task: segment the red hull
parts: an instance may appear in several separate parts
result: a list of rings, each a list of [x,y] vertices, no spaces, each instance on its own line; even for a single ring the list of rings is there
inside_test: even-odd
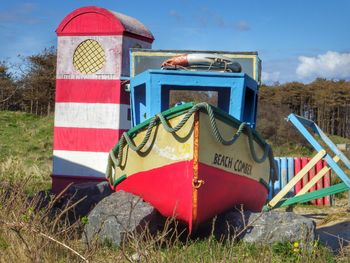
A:
[[[256,212],[260,211],[265,203],[268,195],[268,189],[263,185],[257,181],[234,173],[230,173],[220,169],[205,164],[199,163],[199,178],[206,182],[199,188],[198,195],[198,213],[197,222],[200,223],[218,214],[234,207],[235,206],[244,205],[244,209]]]
[[[151,204],[163,215],[169,217],[176,216],[178,219],[189,223],[192,222],[192,189],[193,167],[193,161],[184,161],[154,169],[134,174],[122,182],[117,186],[116,191],[121,190],[132,193],[139,196]]]
[[[244,209],[250,210],[256,212],[261,210],[266,200],[268,193],[268,189],[255,180],[219,169],[205,164],[199,163],[198,168],[198,179],[205,181],[197,190],[192,186],[193,174],[193,161],[185,161],[134,174],[125,180],[117,186],[116,191],[121,190],[132,193],[141,197],[146,201],[152,204],[159,212],[165,216],[170,217],[174,215],[179,219],[187,223],[191,232],[192,224],[196,225],[211,218],[216,215],[237,205],[244,205]]]

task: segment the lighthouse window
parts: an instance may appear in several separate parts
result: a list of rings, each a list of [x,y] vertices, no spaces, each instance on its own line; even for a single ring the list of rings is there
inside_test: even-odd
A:
[[[95,40],[87,39],[79,44],[74,53],[73,58],[73,64],[76,69],[81,73],[86,74],[91,74],[96,72],[102,68],[105,63],[106,59],[105,57],[105,53],[102,46]]]

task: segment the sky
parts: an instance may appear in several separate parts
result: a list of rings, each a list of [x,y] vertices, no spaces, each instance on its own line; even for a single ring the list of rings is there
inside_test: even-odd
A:
[[[299,81],[307,83],[318,77],[330,79],[350,79],[350,0],[336,0],[332,1],[320,0],[296,0],[292,1],[270,0],[179,0],[175,1],[165,0],[133,0],[30,0],[26,1],[14,0],[0,0],[0,61],[16,62],[18,55],[27,56],[40,53],[44,48],[56,45],[57,39],[55,30],[64,17],[77,8],[85,6],[98,6],[131,16],[136,18],[148,27],[155,37],[153,49],[181,49],[235,51],[257,51],[262,61],[262,79],[265,84]]]

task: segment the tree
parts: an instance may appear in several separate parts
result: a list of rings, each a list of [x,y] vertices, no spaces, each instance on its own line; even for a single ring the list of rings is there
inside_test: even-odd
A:
[[[0,109],[3,110],[18,110],[15,103],[16,99],[16,95],[17,88],[14,80],[11,73],[9,73],[9,67],[8,67],[6,62],[0,62]]]
[[[269,138],[275,142],[282,142],[297,139],[294,135],[290,133],[290,129],[286,126],[286,122],[282,121],[288,114],[292,112],[315,121],[322,130],[329,134],[345,137],[350,137],[350,104],[350,82],[342,80],[338,81],[321,79],[317,79],[309,84],[304,84],[296,82],[287,83],[282,85],[274,86],[262,86],[260,90],[258,124],[258,129],[261,131],[265,138]],[[273,135],[277,136],[272,138]]]
[[[39,115],[48,114],[53,110],[55,94],[56,63],[56,49],[52,47],[36,55],[33,55],[25,58],[25,65],[26,71],[17,85],[20,85],[23,96],[23,107],[25,111]]]

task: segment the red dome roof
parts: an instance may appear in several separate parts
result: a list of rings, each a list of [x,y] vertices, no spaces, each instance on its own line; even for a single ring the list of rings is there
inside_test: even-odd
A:
[[[141,22],[136,19],[120,13],[115,12],[102,8],[94,6],[87,7],[84,7],[77,9],[66,16],[62,21],[56,30],[57,35],[61,36],[106,35],[125,35],[137,38],[140,38],[148,42],[153,42],[154,38],[152,34]]]

